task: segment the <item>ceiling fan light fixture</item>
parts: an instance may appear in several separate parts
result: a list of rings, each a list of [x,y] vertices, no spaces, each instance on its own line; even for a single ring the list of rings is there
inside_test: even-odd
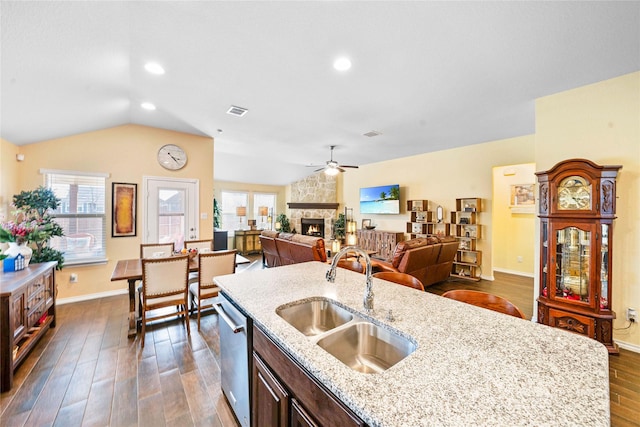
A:
[[[337,168],[329,167],[327,168],[326,168],[324,172],[326,175],[333,176],[337,175],[340,171]]]
[[[152,74],[161,75],[165,74],[165,70],[164,69],[160,64],[152,62],[150,62],[145,64],[145,70]]]

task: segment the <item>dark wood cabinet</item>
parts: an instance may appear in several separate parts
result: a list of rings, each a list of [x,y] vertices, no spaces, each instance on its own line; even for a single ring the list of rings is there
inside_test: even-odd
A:
[[[228,248],[228,232],[223,230],[215,230],[214,233],[214,251],[223,250],[227,250]]]
[[[55,327],[55,272],[56,262],[46,262],[48,263],[33,264],[20,271],[0,274],[0,383],[2,392],[10,390],[13,384],[13,376],[15,370],[38,341],[50,327]]]
[[[602,342],[613,355],[619,352],[613,340],[612,324],[615,314],[612,309],[612,268],[613,222],[615,218],[616,177],[621,166],[601,166],[584,159],[571,159],[559,163],[549,170],[537,173],[539,186],[540,250],[540,284],[538,302],[538,322],[584,335]]]
[[[275,426],[336,426],[345,427],[366,425],[358,417],[292,359],[258,327],[253,325],[253,346],[254,352],[253,363],[251,411],[252,415],[252,426],[258,427]]]

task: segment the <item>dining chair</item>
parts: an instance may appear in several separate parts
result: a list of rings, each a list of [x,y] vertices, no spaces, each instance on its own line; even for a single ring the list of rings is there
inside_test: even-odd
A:
[[[189,259],[187,255],[164,258],[142,258],[142,289],[140,302],[142,311],[142,337],[141,344],[144,348],[146,326],[146,322],[177,315],[184,315],[187,332],[190,336],[188,304],[188,269]],[[147,312],[167,307],[176,307],[176,312],[157,314],[153,317],[147,317]]]
[[[525,319],[525,316],[519,308],[506,299],[499,296],[479,291],[469,290],[450,290],[441,295],[448,298],[495,311],[524,319]]]
[[[184,248],[188,250],[191,249],[197,249],[199,252],[204,249],[206,252],[206,250],[211,251],[213,250],[213,240],[211,239],[204,239],[202,240],[196,240],[184,241]]]
[[[140,259],[151,258],[156,258],[169,257],[173,254],[174,250],[174,243],[150,243],[148,244],[140,244]],[[142,306],[141,302],[142,282],[140,281],[137,286],[139,305],[138,303],[138,308],[139,316],[142,317]],[[155,255],[161,253],[163,254],[160,257]]]
[[[338,260],[337,267],[339,267],[351,270],[359,273],[363,273],[364,275],[365,270],[365,266],[359,261],[356,259],[350,258],[348,259],[345,258]]]
[[[217,296],[220,289],[214,284],[213,279],[217,276],[235,273],[236,257],[237,249],[198,254],[198,277],[189,279],[189,290],[191,297],[191,311],[197,306],[197,319],[198,331],[200,331],[200,321],[202,309],[213,307],[211,303],[204,305],[203,301]]]
[[[419,290],[424,292],[424,287],[421,281],[415,277],[409,274],[400,272],[378,272],[373,274],[373,277],[378,278],[392,282]]]
[[[149,244],[140,244],[140,259],[157,257],[156,254],[164,253],[161,257],[168,257],[172,255],[174,251],[174,243],[153,243]]]

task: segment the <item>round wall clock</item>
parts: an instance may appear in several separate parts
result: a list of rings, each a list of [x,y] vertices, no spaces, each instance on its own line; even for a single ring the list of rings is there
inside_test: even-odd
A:
[[[187,161],[187,156],[183,149],[176,145],[172,144],[167,144],[160,148],[157,155],[157,159],[160,165],[165,168],[169,170],[178,170],[184,167]]]

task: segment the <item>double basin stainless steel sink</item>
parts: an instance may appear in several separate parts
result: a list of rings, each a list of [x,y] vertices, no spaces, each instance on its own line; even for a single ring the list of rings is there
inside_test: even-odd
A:
[[[322,348],[353,370],[364,373],[378,373],[388,369],[415,351],[417,345],[413,341],[397,332],[368,320],[359,314],[351,311],[337,302],[322,296],[286,304],[277,308],[276,313],[282,318]]]

